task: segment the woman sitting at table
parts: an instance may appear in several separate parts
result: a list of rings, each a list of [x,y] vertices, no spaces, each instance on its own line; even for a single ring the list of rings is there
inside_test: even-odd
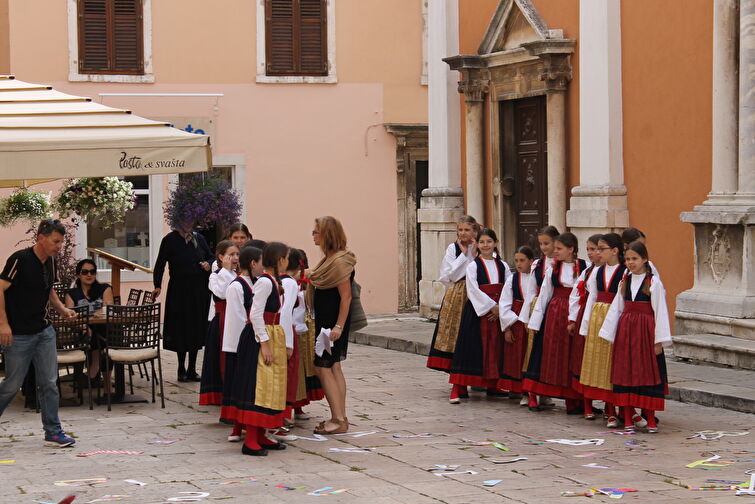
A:
[[[65,307],[75,307],[88,306],[90,316],[103,313],[105,306],[114,304],[113,292],[109,284],[98,283],[96,276],[97,271],[95,262],[91,259],[85,258],[78,262],[75,269],[76,275],[75,287],[68,291],[65,296]],[[101,338],[105,338],[105,325],[90,325],[92,335],[91,342],[92,352],[90,358],[90,367],[87,371],[94,387],[98,386],[97,379],[100,372],[100,356]],[[109,390],[109,379],[105,384],[106,394]]]

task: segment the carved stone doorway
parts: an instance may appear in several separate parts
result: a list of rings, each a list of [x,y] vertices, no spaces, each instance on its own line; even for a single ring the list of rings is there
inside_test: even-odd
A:
[[[421,277],[421,255],[417,215],[422,191],[428,187],[428,126],[421,124],[384,124],[386,130],[397,138],[396,159],[397,183],[398,237],[399,279],[398,306],[399,311],[416,311],[419,305],[419,281]]]
[[[527,244],[537,253],[537,230],[548,223],[547,136],[546,103],[545,95],[536,97],[502,101],[499,102],[501,170],[501,204],[503,228],[506,235],[504,241],[504,257],[513,257],[516,247]]]

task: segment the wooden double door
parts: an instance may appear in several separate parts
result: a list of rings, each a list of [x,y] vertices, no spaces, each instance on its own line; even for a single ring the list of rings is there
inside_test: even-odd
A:
[[[537,230],[548,224],[547,147],[546,96],[534,97],[500,102],[501,169],[502,221],[504,229],[505,256],[513,261],[513,251],[521,245],[530,245],[538,255]]]

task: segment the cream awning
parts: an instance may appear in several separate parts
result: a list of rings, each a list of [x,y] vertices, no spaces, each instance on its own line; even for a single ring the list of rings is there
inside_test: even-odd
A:
[[[17,80],[12,76],[0,76],[0,187],[28,185],[58,178],[146,175],[206,171],[211,163],[209,137],[179,130],[166,123],[147,119],[134,115],[130,111],[109,107],[92,102],[90,98],[75,96],[55,91],[49,86],[28,83]]]

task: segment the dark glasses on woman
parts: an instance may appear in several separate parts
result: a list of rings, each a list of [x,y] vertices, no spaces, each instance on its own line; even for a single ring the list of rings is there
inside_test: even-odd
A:
[[[96,270],[94,269],[82,269],[81,271],[80,269],[80,274],[85,275],[94,275],[96,274]]]

